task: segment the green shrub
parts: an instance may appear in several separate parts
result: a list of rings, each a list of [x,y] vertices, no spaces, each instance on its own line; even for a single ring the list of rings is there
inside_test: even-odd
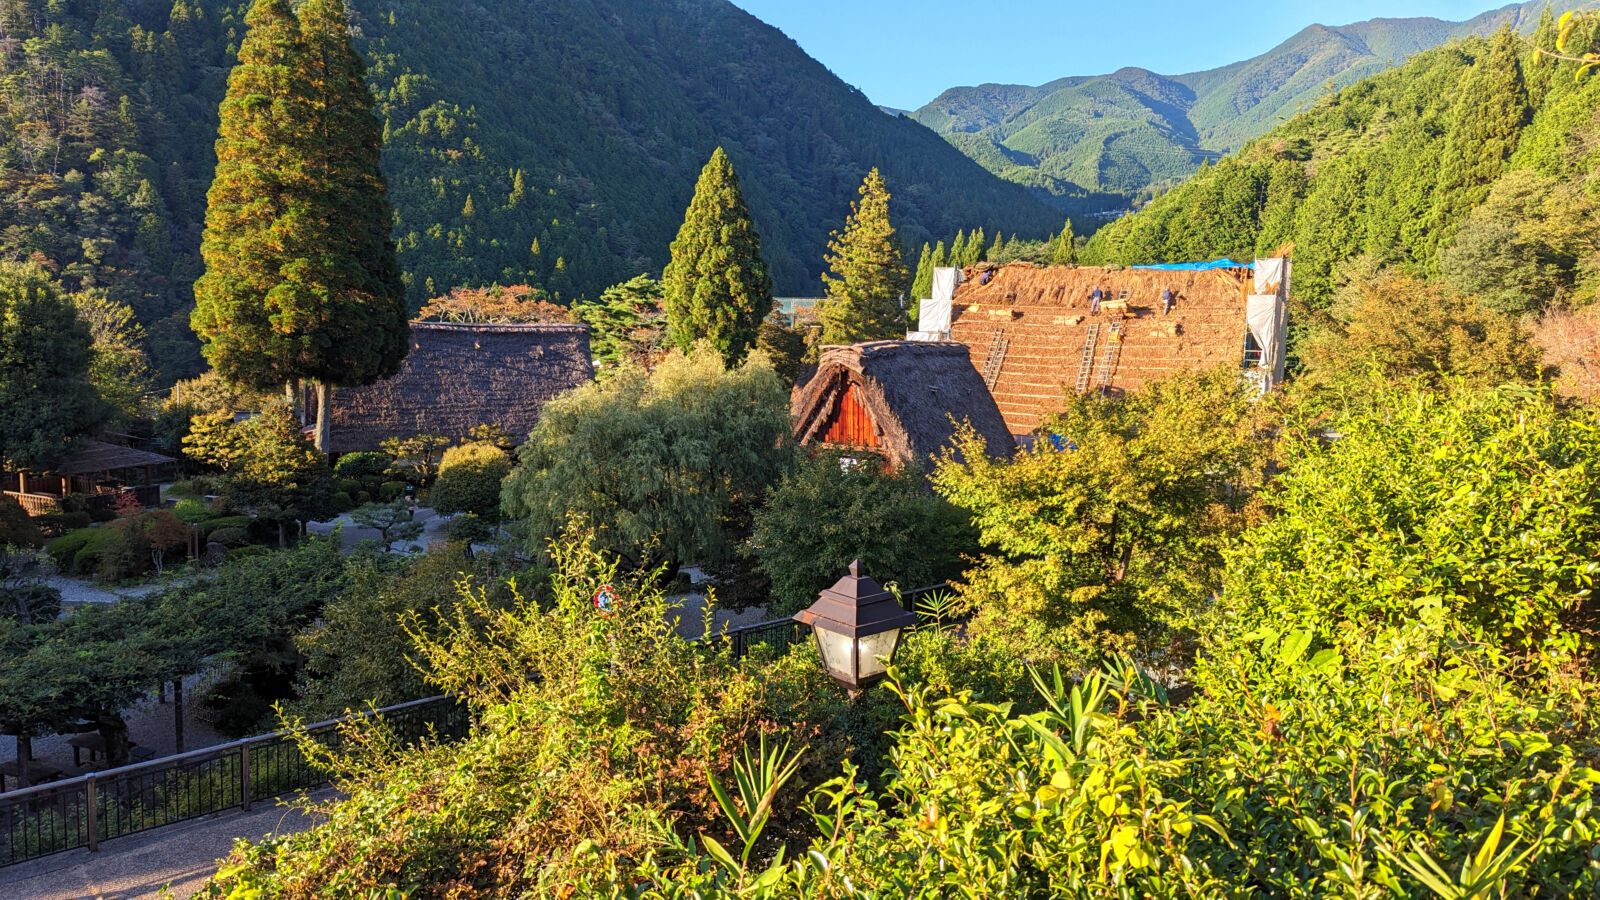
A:
[[[203,522],[199,526],[201,539],[207,541],[212,540],[214,532],[220,529],[248,529],[253,521],[249,516],[223,516]]]
[[[428,504],[441,514],[467,512],[486,517],[498,517],[502,482],[511,472],[511,459],[503,449],[489,443],[474,443],[451,448],[444,453],[438,477],[428,494]]]
[[[221,527],[213,530],[207,538],[208,542],[215,542],[231,548],[240,547],[250,542],[250,531],[243,527]]]
[[[341,491],[334,494],[331,501],[334,510],[340,513],[348,512],[356,506],[351,494]]]
[[[390,502],[404,496],[408,483],[404,481],[388,481],[382,483],[379,487],[379,496],[383,502]]]
[[[99,523],[104,523],[112,521],[116,518],[116,513],[114,509],[100,507],[89,510],[88,514],[92,522]]]
[[[447,538],[451,541],[467,543],[480,543],[486,541],[494,535],[494,529],[480,517],[470,513],[465,513],[454,518],[447,527]]]
[[[763,572],[772,580],[773,615],[791,615],[813,602],[819,592],[841,578],[852,560],[862,559],[864,571],[882,583],[896,582],[905,590],[953,579],[962,572],[962,555],[977,552],[977,536],[966,512],[927,492],[920,472],[889,473],[881,461],[871,456],[850,467],[842,466],[838,452],[820,452],[802,463],[770,492],[766,505],[756,513],[752,545]]]
[[[208,503],[201,499],[190,497],[186,497],[177,501],[172,510],[179,519],[188,524],[199,524],[211,518],[215,515]]]
[[[84,527],[70,532],[50,542],[45,549],[47,553],[55,563],[59,570],[65,573],[77,571],[74,561],[76,555],[86,547],[99,529],[91,527]]]
[[[392,464],[391,458],[384,453],[363,451],[350,453],[341,456],[335,467],[335,473],[340,478],[364,482],[381,480],[389,470]]]
[[[363,487],[363,483],[357,479],[349,478],[342,478],[335,481],[334,486],[336,491],[345,493],[354,496],[361,491]]]
[[[276,552],[275,548],[259,545],[249,545],[230,548],[227,553],[228,561],[234,561],[270,555]]]
[[[10,496],[0,495],[0,547],[10,544],[22,547],[37,547],[43,542],[39,526],[23,508],[18,500]]]

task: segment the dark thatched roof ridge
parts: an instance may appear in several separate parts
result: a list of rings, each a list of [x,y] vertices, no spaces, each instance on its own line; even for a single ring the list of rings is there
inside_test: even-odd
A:
[[[897,463],[932,472],[934,461],[949,444],[960,422],[970,422],[985,440],[990,456],[1009,457],[1016,444],[978,372],[972,366],[966,346],[953,342],[880,341],[824,348],[815,373],[807,382],[796,386],[790,402],[797,440],[805,445],[827,428],[829,416],[839,396],[853,383],[879,431],[880,450]]]
[[[57,474],[68,476],[92,474],[121,469],[155,466],[176,462],[174,458],[148,451],[95,440],[89,442],[83,450],[68,457],[56,469]]]
[[[520,442],[534,426],[545,403],[558,394],[592,379],[588,326],[571,324],[487,324],[412,322],[411,331],[412,349],[396,376],[367,386],[334,389],[328,450],[339,453],[378,449],[384,439],[434,432],[460,441],[478,424],[498,425]]]

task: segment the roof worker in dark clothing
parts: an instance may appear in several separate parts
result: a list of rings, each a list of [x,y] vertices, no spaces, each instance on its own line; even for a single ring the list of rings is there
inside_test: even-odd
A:
[[[981,274],[979,278],[979,284],[982,285],[988,284],[993,275],[993,270],[986,269]]]
[[[1090,294],[1091,305],[1090,312],[1093,314],[1098,314],[1104,296],[1100,287],[1096,286]]]
[[[1163,291],[1162,298],[1162,310],[1163,314],[1169,313],[1174,303],[1174,292],[1169,288]]]

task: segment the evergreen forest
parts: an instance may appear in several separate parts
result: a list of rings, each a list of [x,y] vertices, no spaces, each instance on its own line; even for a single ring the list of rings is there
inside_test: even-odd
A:
[[[1060,219],[1023,188],[993,177],[921,125],[884,113],[774,29],[721,0],[579,0],[575,2],[363,0],[351,4],[353,37],[364,58],[383,127],[383,165],[394,210],[394,235],[412,309],[457,287],[532,284],[565,303],[663,266],[701,166],[722,145],[742,178],[774,286],[779,294],[815,294],[829,234],[843,219],[862,177],[876,164],[896,189],[894,214],[908,247],[976,221],[1042,238]],[[225,0],[0,0],[0,191],[8,212],[0,222],[0,256],[41,263],[71,292],[96,287],[132,310],[148,336],[150,358],[163,380],[194,376],[204,368],[188,321],[223,91],[243,34],[246,3]]]
[[[1600,82],[1575,78],[1535,48],[1554,51],[1557,25],[1548,11],[1530,42],[1505,31],[1488,38],[1471,38],[1419,54],[1405,65],[1321,98],[1316,105],[1149,204],[1147,208],[1099,230],[1085,247],[1085,263],[1130,264],[1225,257],[1245,259],[1293,247],[1295,294],[1314,309],[1328,306],[1351,264],[1397,267],[1418,276],[1443,278],[1507,313],[1531,312],[1555,302],[1578,307],[1594,299],[1593,243],[1600,207],[1596,205]]]

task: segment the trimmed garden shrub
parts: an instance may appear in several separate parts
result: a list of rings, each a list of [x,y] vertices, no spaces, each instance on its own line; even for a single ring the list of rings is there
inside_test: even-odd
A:
[[[464,512],[492,518],[498,516],[502,482],[510,474],[511,462],[508,453],[493,444],[475,443],[452,448],[445,452],[438,478],[429,493],[429,504],[442,515]]]

